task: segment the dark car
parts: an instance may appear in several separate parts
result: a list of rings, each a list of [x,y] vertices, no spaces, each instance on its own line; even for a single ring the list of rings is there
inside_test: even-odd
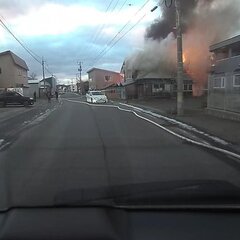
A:
[[[10,105],[20,104],[26,106],[33,105],[34,103],[34,99],[29,97],[26,97],[17,92],[13,91],[8,91],[10,92],[4,92],[0,93],[0,105],[5,106],[9,104]]]

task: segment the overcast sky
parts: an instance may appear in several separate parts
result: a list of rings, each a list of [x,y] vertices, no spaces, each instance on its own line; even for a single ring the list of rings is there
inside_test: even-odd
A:
[[[158,4],[156,0],[149,0],[143,9],[136,14],[136,13],[147,0],[66,0],[0,0],[0,17],[20,40],[30,49],[41,58],[43,56],[50,71],[58,78],[59,82],[67,82],[71,79],[76,77],[78,67],[76,62],[83,61],[83,76],[91,67],[97,67],[116,71],[120,71],[121,66],[125,58],[135,50],[143,46],[145,29],[160,15],[160,8],[153,12],[149,11]],[[35,72],[40,80],[42,73],[41,65],[31,57],[9,33],[1,27],[0,30],[0,52],[10,50],[25,60],[29,68],[29,74]],[[94,61],[105,48],[108,42],[113,43],[138,21],[146,13],[146,17],[131,31],[102,57],[98,61]],[[123,31],[111,42],[113,38],[130,19],[131,21]],[[49,76],[48,71],[45,75]],[[109,10],[106,11],[109,5]]]

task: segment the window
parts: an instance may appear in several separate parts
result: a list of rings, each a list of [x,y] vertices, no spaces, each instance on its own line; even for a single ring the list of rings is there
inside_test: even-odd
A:
[[[132,71],[131,70],[127,70],[126,78],[128,79],[132,79]]]
[[[0,75],[2,73],[2,69],[0,67]]]
[[[163,90],[165,89],[165,84],[161,83],[160,85],[160,89]]]
[[[189,90],[193,91],[192,90],[192,84],[189,85]]]
[[[105,76],[105,81],[107,81],[111,80],[111,76]]]
[[[215,78],[214,79],[213,84],[213,88],[225,88],[225,81],[226,77],[217,77]]]
[[[188,85],[186,84],[184,84],[184,89],[185,91],[188,90]]]
[[[7,91],[6,96],[11,97],[15,95],[15,93],[13,92],[8,92]]]
[[[233,87],[240,87],[240,73],[239,75],[235,75],[233,78]]]
[[[154,88],[157,89],[159,88],[159,85],[158,84],[154,84]]]

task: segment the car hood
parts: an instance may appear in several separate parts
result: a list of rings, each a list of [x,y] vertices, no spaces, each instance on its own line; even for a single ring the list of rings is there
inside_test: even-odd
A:
[[[240,204],[240,189],[236,186],[228,182],[217,180],[184,180],[180,181],[160,182],[154,182],[133,184],[113,186],[85,189],[74,189],[58,193],[55,197],[55,205],[65,205],[69,206],[76,205],[87,205],[102,204],[118,206],[128,205],[133,206],[144,205],[148,206],[165,205],[204,205],[211,204],[215,205],[222,204]]]

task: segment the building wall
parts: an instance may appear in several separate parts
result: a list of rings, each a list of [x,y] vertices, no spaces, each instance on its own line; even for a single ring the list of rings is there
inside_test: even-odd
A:
[[[7,54],[5,55],[0,56],[0,88],[16,87],[15,86],[14,82],[15,76],[15,71],[12,70],[15,68],[15,65],[10,55]]]
[[[89,82],[91,90],[92,89],[101,90],[114,83],[119,83],[121,80],[121,76],[119,73],[115,73],[110,71],[98,69],[95,69],[88,73],[88,74],[90,82]]]
[[[14,73],[14,82],[16,87],[25,86],[29,85],[28,84],[27,74],[27,70],[24,69],[18,66],[14,65],[14,69],[13,67]]]
[[[5,88],[14,87],[12,88],[18,87],[27,86],[28,82],[27,77],[27,70],[24,69],[14,64],[14,63],[10,55],[8,54],[0,56],[0,88]]]
[[[125,88],[125,94],[124,99],[130,99],[137,98],[137,89],[135,84],[129,84],[131,85],[126,85]]]
[[[238,57],[233,57],[228,59],[224,59],[215,63],[217,64],[212,68],[213,72],[209,75],[208,96],[208,108],[211,108],[240,113],[240,85],[234,85],[235,81],[235,76],[240,76],[240,68],[239,64],[240,60],[240,56],[236,56]]]
[[[108,88],[104,91],[106,95],[108,98],[109,99],[121,99],[123,88],[124,87],[120,87],[115,86]]]
[[[36,92],[36,94],[37,98],[41,97],[39,95],[40,93],[39,88],[39,84],[37,83],[32,83],[34,84],[29,84],[29,97],[33,97],[34,96],[34,92]]]

